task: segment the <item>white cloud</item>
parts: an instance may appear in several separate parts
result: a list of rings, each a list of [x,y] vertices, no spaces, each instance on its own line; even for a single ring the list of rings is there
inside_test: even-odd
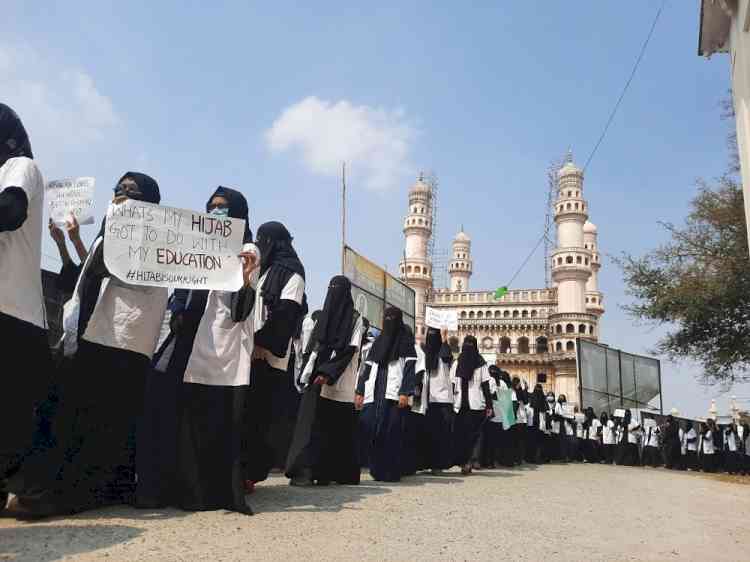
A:
[[[331,102],[311,96],[284,109],[265,135],[268,146],[273,152],[298,151],[307,167],[314,173],[329,176],[338,176],[341,171],[341,163],[345,161],[349,172],[368,189],[383,191],[398,185],[402,175],[411,171],[408,159],[410,148],[417,134],[416,129],[409,124],[403,111],[354,105],[346,100]]]
[[[43,161],[59,160],[64,153],[81,152],[105,139],[110,132],[121,123],[110,99],[98,90],[92,77],[79,69],[61,66],[54,61],[45,58],[39,52],[22,45],[0,44],[0,101],[12,107],[20,115],[29,134],[36,159]]]

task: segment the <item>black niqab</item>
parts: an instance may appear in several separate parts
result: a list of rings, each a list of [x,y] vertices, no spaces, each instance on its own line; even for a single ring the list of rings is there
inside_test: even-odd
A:
[[[442,336],[439,329],[428,327],[425,342],[422,347],[425,354],[426,368],[429,372],[433,372],[437,370],[440,350],[442,346]]]
[[[351,293],[351,282],[344,276],[335,276],[330,281],[323,308],[319,315],[311,339],[319,345],[319,356],[327,355],[329,358],[332,350],[338,354],[341,353],[350,345],[354,321],[354,305]]]
[[[264,275],[269,269],[278,267],[299,275],[305,279],[305,270],[292,245],[293,238],[285,226],[279,222],[271,221],[263,224],[258,230],[256,243],[261,253],[260,276]]]
[[[466,336],[463,341],[461,353],[458,359],[456,374],[458,378],[469,380],[472,377],[476,369],[486,364],[485,361],[479,353],[477,339],[473,336]]]
[[[305,270],[292,245],[292,237],[284,225],[277,222],[266,222],[258,229],[256,243],[261,253],[260,276],[266,276],[261,289],[264,304],[269,310],[273,310],[277,304],[284,288],[294,274],[298,274],[305,280]]]
[[[8,159],[16,157],[27,157],[33,160],[33,155],[28,135],[19,117],[14,110],[4,104],[0,103],[0,166],[4,165]]]
[[[389,363],[403,357],[416,357],[416,352],[414,346],[414,337],[410,329],[403,322],[403,315],[400,309],[394,307],[390,307],[385,310],[383,329],[378,337],[375,341],[369,354],[368,359],[380,365]]]
[[[243,243],[248,243],[252,242],[252,232],[250,227],[249,214],[249,209],[247,201],[243,194],[236,190],[222,186],[219,186],[208,201],[207,205],[207,209],[214,197],[221,197],[227,200],[228,204],[228,216],[231,218],[240,219],[245,221],[245,229],[243,239]]]

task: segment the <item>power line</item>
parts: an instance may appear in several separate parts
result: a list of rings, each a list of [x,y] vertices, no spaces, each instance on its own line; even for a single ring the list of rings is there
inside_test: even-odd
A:
[[[662,0],[662,3],[657,11],[646,38],[642,45],[637,58],[623,89],[611,113],[599,138],[585,164],[583,170],[585,172],[603,141],[625,96],[630,86],[638,68],[644,56],[657,24],[666,4],[666,0]],[[506,287],[510,286],[531,258],[541,244],[548,236],[548,226],[546,223],[545,231],[535,246],[515,273]]]
[[[510,280],[506,287],[510,287],[513,282],[520,273],[536,251],[544,240],[547,238],[547,233],[546,230],[539,240]]]
[[[653,35],[657,23],[666,4],[666,0],[663,0],[656,14],[648,34],[644,42],[628,79],[610,115],[602,132],[597,142],[587,160],[584,166],[583,171],[585,172],[598,149],[604,139],[624,97],[629,88],[637,70],[644,56],[649,43]]]

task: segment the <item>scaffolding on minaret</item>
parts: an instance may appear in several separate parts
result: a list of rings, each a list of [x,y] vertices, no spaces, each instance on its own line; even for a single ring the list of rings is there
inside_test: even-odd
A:
[[[552,161],[547,168],[547,194],[545,218],[544,233],[544,237],[545,287],[549,289],[552,285],[551,274],[551,265],[552,253],[556,246],[553,229],[554,221],[554,201],[555,203],[558,188],[557,177],[558,172],[566,162],[572,162],[572,149],[569,148],[565,157],[557,161]]]
[[[439,235],[438,231],[439,223],[439,182],[435,171],[430,171],[424,179],[431,191],[431,210],[432,224],[431,235],[427,245],[427,258],[431,263],[432,273],[433,289],[447,287],[447,277],[448,265],[450,258],[450,251],[436,247],[436,241]]]

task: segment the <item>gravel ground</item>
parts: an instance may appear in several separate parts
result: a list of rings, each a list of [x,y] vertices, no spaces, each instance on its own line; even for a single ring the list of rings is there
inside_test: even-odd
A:
[[[750,561],[750,487],[697,474],[648,469],[591,465],[549,465],[524,469],[481,471],[465,479],[455,472],[442,477],[416,476],[398,484],[380,484],[365,478],[360,486],[301,489],[289,487],[279,475],[260,485],[250,500],[257,515],[249,517],[227,512],[189,513],[171,510],[153,512],[122,508],[110,508],[40,523],[23,523],[0,517],[0,560],[45,562],[56,560],[160,561],[321,560],[526,560],[583,561],[643,560]]]

